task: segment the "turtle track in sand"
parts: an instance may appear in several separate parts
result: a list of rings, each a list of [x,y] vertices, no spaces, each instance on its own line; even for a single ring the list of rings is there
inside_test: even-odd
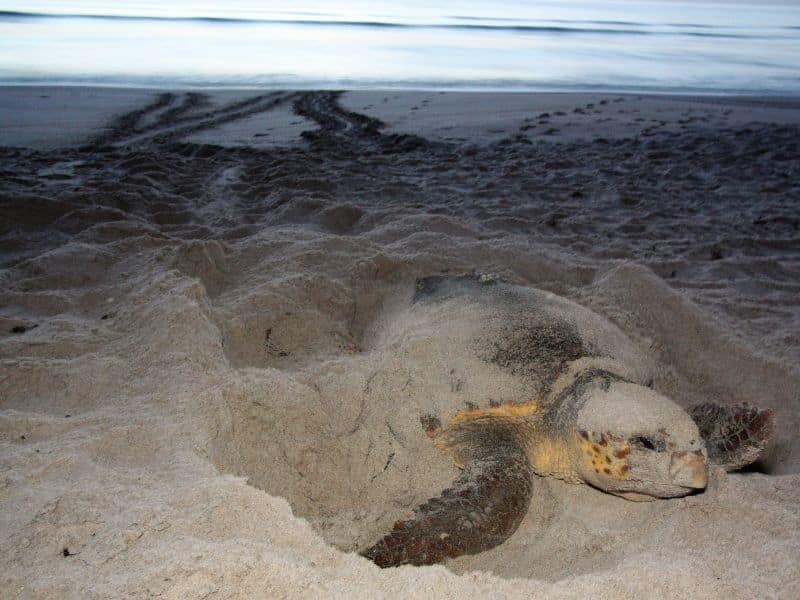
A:
[[[210,129],[260,113],[267,112],[274,108],[292,100],[295,94],[288,92],[272,92],[229,103],[217,108],[208,108],[211,104],[208,95],[194,92],[178,94],[168,93],[161,94],[149,105],[117,117],[109,126],[108,132],[91,140],[86,148],[109,146],[138,146],[152,143],[165,144],[204,130]],[[146,122],[148,118],[152,119],[151,123]]]
[[[432,143],[420,136],[405,134],[385,134],[380,131],[387,126],[384,122],[360,113],[344,109],[339,102],[342,92],[328,91],[302,93],[294,101],[294,109],[297,114],[315,121],[320,129],[302,132],[303,137],[319,150],[331,150],[345,146],[362,151],[365,144],[386,153],[411,151],[430,147]]]
[[[431,142],[419,136],[404,134],[385,134],[380,131],[387,126],[382,121],[343,108],[339,102],[342,92],[331,91],[291,92],[278,91],[254,96],[214,107],[209,95],[196,92],[174,93],[160,93],[147,105],[116,117],[102,134],[90,139],[82,149],[87,150],[108,147],[137,147],[168,144],[202,131],[211,129],[261,113],[265,113],[289,103],[297,115],[308,119],[317,125],[317,129],[303,131],[302,136],[317,150],[340,150],[344,147],[362,150],[364,145],[375,147],[384,153],[427,148]]]

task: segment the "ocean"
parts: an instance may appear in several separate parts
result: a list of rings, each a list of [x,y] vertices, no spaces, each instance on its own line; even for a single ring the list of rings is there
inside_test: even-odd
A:
[[[800,3],[769,4],[743,1],[720,3],[664,1],[646,2],[597,0],[583,3],[556,1],[412,1],[333,2],[299,0],[204,2],[188,1],[30,0],[19,2],[0,0],[0,84],[66,84],[162,87],[367,88],[485,90],[603,90],[696,93],[758,93],[791,94],[800,92]]]

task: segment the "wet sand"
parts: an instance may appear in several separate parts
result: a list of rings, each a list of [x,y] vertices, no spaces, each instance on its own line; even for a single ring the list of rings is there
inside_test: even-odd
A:
[[[795,440],[800,418],[800,218],[800,100],[789,98],[670,97],[617,94],[474,94],[406,92],[183,92],[74,88],[2,88],[0,92],[0,482],[3,588],[14,597],[384,597],[400,595],[547,597],[796,597],[800,592],[800,447]],[[714,473],[708,491],[681,499],[636,504],[581,486],[537,478],[530,512],[512,538],[491,551],[429,568],[379,569],[352,552],[375,541],[393,522],[451,482],[457,469],[432,446],[419,425],[420,405],[403,396],[403,382],[390,367],[417,276],[474,271],[565,296],[613,320],[657,367],[653,387],[686,407],[698,401],[749,402],[775,410],[778,434],[765,459],[743,474]],[[450,375],[431,372],[415,374],[426,384]]]

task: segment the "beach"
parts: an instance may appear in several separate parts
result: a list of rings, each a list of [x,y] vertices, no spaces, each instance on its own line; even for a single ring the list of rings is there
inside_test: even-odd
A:
[[[800,421],[800,100],[794,96],[690,96],[601,92],[527,93],[413,91],[171,90],[13,86],[0,88],[0,529],[3,541],[1,596],[26,598],[147,597],[179,598],[454,597],[797,597],[800,593],[800,448],[796,434]],[[402,313],[411,303],[418,277],[472,273],[561,295],[611,320],[655,367],[652,388],[686,407],[702,401],[771,407],[778,429],[765,457],[742,474],[713,470],[707,490],[684,498],[638,503],[552,479],[536,478],[530,510],[512,538],[488,552],[454,559],[442,565],[382,570],[357,554],[413,509],[451,483],[458,470],[420,428],[420,404],[406,397],[394,354]],[[452,375],[431,371],[413,374],[424,383]]]

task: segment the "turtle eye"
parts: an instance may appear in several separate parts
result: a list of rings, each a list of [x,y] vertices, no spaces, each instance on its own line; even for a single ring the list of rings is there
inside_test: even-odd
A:
[[[665,449],[665,445],[663,441],[644,436],[637,436],[629,440],[630,444],[633,446],[653,451],[662,451]]]

